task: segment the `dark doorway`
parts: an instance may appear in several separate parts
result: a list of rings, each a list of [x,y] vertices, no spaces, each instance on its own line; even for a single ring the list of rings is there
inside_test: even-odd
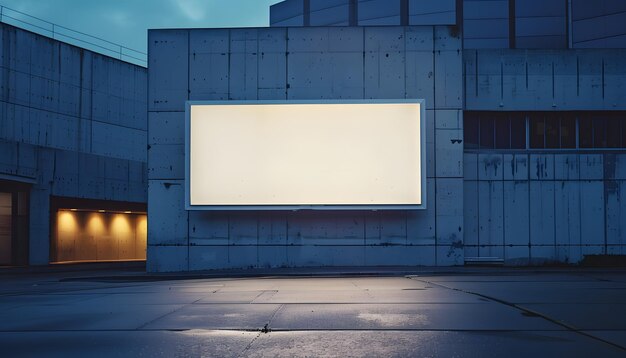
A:
[[[0,180],[0,266],[20,266],[28,264],[28,246],[29,208],[29,199],[30,185],[19,182],[4,180]]]

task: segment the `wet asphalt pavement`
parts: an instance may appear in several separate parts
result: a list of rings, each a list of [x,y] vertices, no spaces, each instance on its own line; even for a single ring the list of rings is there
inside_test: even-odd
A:
[[[73,278],[90,274],[85,272],[38,274],[0,274],[0,357],[140,356],[287,357],[301,356],[434,357],[626,357],[626,271],[586,270],[513,271],[497,269],[459,271],[455,272],[392,272],[374,276],[346,275],[281,276],[160,280],[144,280],[121,273],[121,279]],[[95,276],[112,274],[99,272]]]

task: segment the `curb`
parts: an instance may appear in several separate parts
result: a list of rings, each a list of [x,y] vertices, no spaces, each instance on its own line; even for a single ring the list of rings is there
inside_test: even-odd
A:
[[[563,267],[553,268],[535,268],[470,267],[459,267],[443,268],[434,270],[429,267],[420,268],[414,267],[400,267],[396,268],[382,267],[377,270],[370,269],[344,268],[340,269],[316,268],[299,269],[239,270],[229,270],[201,271],[185,273],[154,273],[100,276],[69,277],[60,279],[61,282],[95,281],[102,282],[144,282],[190,280],[211,279],[237,279],[260,278],[308,278],[373,277],[437,276],[458,275],[478,275],[501,276],[556,274],[569,274],[626,273],[626,268]]]

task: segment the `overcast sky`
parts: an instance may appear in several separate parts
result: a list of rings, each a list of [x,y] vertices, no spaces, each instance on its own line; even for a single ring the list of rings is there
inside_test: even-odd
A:
[[[102,38],[137,50],[146,51],[147,29],[152,28],[244,27],[269,26],[269,6],[282,0],[0,0],[0,5],[27,13],[45,20]]]

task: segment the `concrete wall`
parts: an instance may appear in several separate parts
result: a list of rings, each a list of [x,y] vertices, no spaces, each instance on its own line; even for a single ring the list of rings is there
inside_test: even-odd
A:
[[[531,154],[521,153],[465,153],[464,219],[465,227],[465,257],[498,257],[513,265],[540,264],[546,262],[578,263],[587,254],[626,254],[626,153],[539,153]]]
[[[463,50],[465,81],[464,92],[465,110],[626,110],[626,49],[594,50],[504,50]]]
[[[146,69],[69,45],[4,24],[0,24],[0,162],[0,175],[6,179],[29,182],[33,184],[31,192],[30,261],[33,265],[49,263],[49,195],[85,198],[143,202],[147,196],[146,154],[147,116],[146,111],[147,73]]]
[[[312,266],[339,265],[451,265],[463,263],[463,196],[462,119],[462,82],[461,41],[449,27],[349,27],[167,30],[149,30],[149,66],[148,161],[149,173],[148,204],[148,271],[177,271],[235,267]],[[423,211],[225,212],[185,211],[184,206],[184,145],[183,138],[185,100],[292,99],[350,99],[425,98],[427,110],[427,162],[428,209]]]
[[[466,257],[495,257],[504,259],[507,264],[534,264],[554,261],[576,263],[588,254],[626,254],[626,155],[623,150],[603,151],[554,151],[534,150],[504,151],[483,150],[466,152],[464,156],[464,240]],[[467,110],[558,110],[626,110],[626,94],[623,89],[626,73],[626,50],[464,50],[465,82],[465,102]]]

